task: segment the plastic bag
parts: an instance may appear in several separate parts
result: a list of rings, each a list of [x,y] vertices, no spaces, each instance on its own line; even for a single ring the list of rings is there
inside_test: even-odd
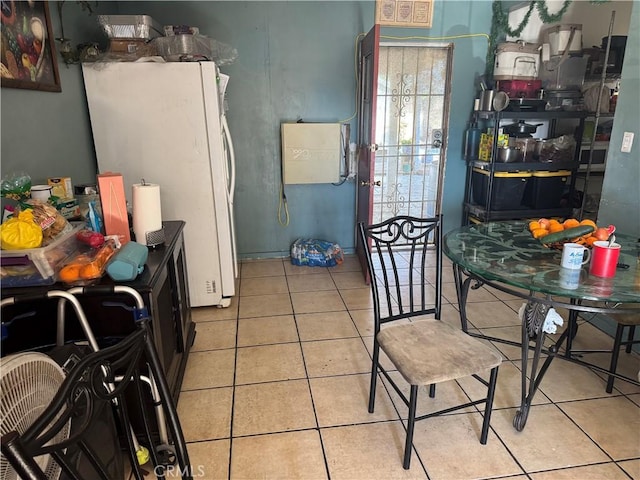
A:
[[[1,248],[7,250],[13,250],[39,248],[42,244],[43,238],[42,230],[34,220],[34,215],[32,210],[23,210],[3,223],[0,227]]]
[[[31,179],[29,175],[23,172],[15,172],[3,177],[0,184],[0,196],[20,201],[30,198],[31,186]]]
[[[102,277],[105,272],[108,263],[117,250],[116,242],[112,239],[108,239],[98,248],[94,248],[87,250],[82,250],[72,257],[68,259],[58,273],[58,280],[66,284],[75,285],[89,285]]]
[[[562,135],[562,136],[540,142],[539,153],[539,162],[567,162],[573,159],[576,146],[576,142],[573,135]]]
[[[101,210],[99,202],[91,200],[88,204],[87,228],[96,232],[103,232],[103,223]]]
[[[72,230],[72,226],[55,207],[46,202],[31,199],[21,203],[20,206],[21,209],[31,209],[33,212],[33,217],[36,224],[39,225],[42,231],[42,246],[46,246],[53,241],[59,236],[67,233]]]
[[[331,267],[342,263],[344,258],[342,250],[338,244],[322,240],[312,239],[298,239],[291,245],[291,264],[301,266],[312,266]]]

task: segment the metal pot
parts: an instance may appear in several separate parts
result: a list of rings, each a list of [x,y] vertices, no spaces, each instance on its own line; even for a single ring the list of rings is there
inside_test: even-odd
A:
[[[507,42],[498,44],[496,50],[493,77],[496,80],[533,80],[538,77],[540,57],[538,44],[527,43],[521,40],[514,42]]]
[[[498,150],[498,162],[503,163],[509,163],[518,162],[522,161],[522,150],[517,147],[499,147]]]
[[[495,90],[485,90],[481,92],[480,105],[480,110],[485,111],[491,111],[493,108],[493,102],[494,96],[496,92]]]
[[[544,124],[528,124],[521,120],[522,121],[508,125],[502,126],[504,132],[511,136],[526,135],[530,135],[536,132],[537,128]]]

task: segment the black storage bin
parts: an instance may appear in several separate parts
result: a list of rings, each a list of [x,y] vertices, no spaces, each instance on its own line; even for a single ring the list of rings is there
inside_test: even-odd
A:
[[[520,208],[525,190],[527,179],[532,176],[530,172],[494,172],[491,198],[490,205],[486,205],[487,191],[491,173],[487,170],[474,167],[472,179],[472,190],[474,203],[495,210],[511,210]]]
[[[562,170],[558,171],[540,171],[532,172],[532,176],[527,182],[526,188],[524,194],[523,203],[528,206],[538,209],[547,209],[560,208],[563,195],[571,177],[571,171],[567,170]]]

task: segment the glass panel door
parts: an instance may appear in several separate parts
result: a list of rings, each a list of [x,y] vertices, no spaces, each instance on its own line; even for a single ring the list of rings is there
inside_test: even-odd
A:
[[[397,215],[409,215],[421,217],[430,217],[440,212],[441,194],[444,171],[450,83],[451,46],[410,45],[380,44],[376,119],[376,145],[375,179],[381,181],[381,186],[373,189],[373,224]]]

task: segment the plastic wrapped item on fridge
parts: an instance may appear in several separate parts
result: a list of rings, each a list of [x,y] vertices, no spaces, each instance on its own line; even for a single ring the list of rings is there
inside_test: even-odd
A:
[[[223,43],[210,38],[204,35],[179,34],[155,39],[153,42],[156,46],[158,54],[168,61],[178,62],[181,61],[191,61],[208,60],[215,61],[217,65],[221,66],[233,63],[237,57],[237,50]]]

